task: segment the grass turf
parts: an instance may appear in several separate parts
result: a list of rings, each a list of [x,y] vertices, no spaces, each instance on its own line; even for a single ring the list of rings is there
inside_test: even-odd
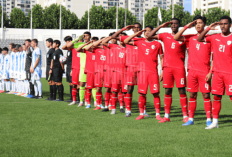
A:
[[[137,122],[135,118],[139,115],[137,87],[135,89],[133,97],[132,112],[132,116],[128,118],[123,117],[125,114],[120,113],[117,107],[117,115],[110,115],[110,112],[104,113],[90,109],[86,109],[83,107],[69,106],[64,102],[53,102],[44,100],[48,95],[48,83],[42,78],[44,99],[40,100],[29,99],[13,95],[0,94],[0,156],[89,156],[183,156],[231,156],[232,152],[231,133],[232,120],[231,119],[231,103],[228,97],[224,96],[222,100],[222,108],[219,121],[219,129],[205,130],[206,120],[202,97],[200,93],[198,95],[197,110],[195,116],[195,125],[183,127],[181,107],[179,101],[179,95],[176,87],[173,91],[173,102],[171,110],[171,122],[167,123],[159,124],[155,117],[155,112],[153,102],[153,98],[151,94],[147,94],[147,110],[151,117]],[[164,89],[161,87],[161,116],[165,115],[164,114],[163,102],[164,98]],[[69,99],[69,86],[64,80],[65,96],[65,100]]]

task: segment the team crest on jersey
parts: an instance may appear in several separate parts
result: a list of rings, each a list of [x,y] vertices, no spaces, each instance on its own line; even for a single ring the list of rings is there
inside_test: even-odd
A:
[[[230,45],[231,43],[231,41],[227,41],[227,44]]]
[[[179,44],[182,44],[181,40],[180,42],[179,40]]]
[[[154,49],[155,49],[155,45],[152,45],[151,48]]]

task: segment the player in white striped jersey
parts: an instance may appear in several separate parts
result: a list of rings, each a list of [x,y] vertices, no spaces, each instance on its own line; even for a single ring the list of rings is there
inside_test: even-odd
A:
[[[4,47],[2,51],[2,53],[4,57],[3,72],[2,78],[4,79],[5,84],[4,84],[6,88],[5,91],[2,91],[4,92],[7,91],[5,92],[9,92],[11,87],[10,84],[11,86],[9,74],[10,68],[10,55],[8,53],[8,48],[6,47]]]
[[[2,50],[0,47],[0,93],[4,92],[4,79],[2,78],[3,72],[4,58],[3,53],[2,55]]]
[[[10,69],[9,73],[10,71],[9,75],[11,80],[11,92],[10,90],[9,94],[13,94],[15,91],[15,80],[14,69],[16,61],[15,58],[16,56],[15,51],[16,45],[13,43],[12,42],[9,46],[10,52],[11,50],[10,57]]]

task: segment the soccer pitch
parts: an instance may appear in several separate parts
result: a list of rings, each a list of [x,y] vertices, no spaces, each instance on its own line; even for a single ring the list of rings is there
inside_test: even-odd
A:
[[[206,119],[202,95],[198,93],[197,109],[195,115],[195,125],[183,127],[182,114],[177,88],[173,90],[173,102],[171,110],[171,122],[159,124],[155,117],[155,112],[152,94],[147,94],[147,112],[152,116],[136,122],[135,118],[139,115],[137,86],[135,89],[133,96],[132,113],[131,117],[126,118],[124,114],[119,112],[119,103],[117,106],[117,115],[110,115],[110,112],[93,111],[93,104],[91,109],[84,109],[86,107],[68,106],[66,102],[56,102],[43,100],[48,97],[48,84],[46,80],[42,78],[44,99],[38,100],[30,99],[13,95],[0,94],[0,156],[61,156],[156,156],[220,156],[231,156],[232,152],[231,134],[232,135],[231,103],[228,96],[223,96],[222,103],[222,108],[219,119],[219,129],[205,130],[206,124]],[[161,115],[163,118],[164,112],[164,89],[161,87]],[[69,99],[69,87],[64,79],[65,100]]]

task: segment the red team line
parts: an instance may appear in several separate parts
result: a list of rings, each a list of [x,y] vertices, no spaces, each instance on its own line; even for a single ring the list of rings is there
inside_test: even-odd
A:
[[[197,103],[197,93],[199,88],[204,100],[204,105],[207,119],[206,122],[207,127],[204,129],[210,129],[218,127],[218,120],[221,107],[221,97],[226,93],[232,101],[232,36],[230,31],[231,21],[230,17],[226,16],[221,17],[220,22],[213,23],[205,29],[206,23],[206,18],[199,15],[194,18],[194,21],[188,24],[179,31],[180,19],[174,18],[169,22],[165,23],[154,29],[148,25],[143,31],[139,23],[125,27],[117,32],[112,33],[107,37],[94,42],[88,42],[79,47],[71,48],[72,52],[72,83],[77,86],[73,87],[74,95],[79,85],[80,61],[79,53],[86,53],[86,60],[85,73],[87,73],[87,79],[86,88],[88,89],[87,100],[89,105],[91,98],[91,89],[97,88],[96,99],[97,105],[94,110],[101,110],[100,106],[102,101],[102,88],[106,87],[105,100],[105,107],[104,111],[112,110],[110,114],[116,114],[116,106],[118,99],[122,102],[124,93],[124,98],[126,110],[126,117],[131,117],[131,108],[134,86],[138,85],[140,115],[135,120],[140,120],[150,116],[146,112],[146,98],[148,87],[154,98],[154,105],[156,112],[156,119],[161,123],[170,122],[170,113],[172,101],[172,90],[175,83],[180,95],[180,104],[182,109],[184,126],[194,125],[194,115]],[[163,81],[163,88],[165,88],[165,94],[164,103],[165,115],[161,119],[160,110],[160,81]],[[159,29],[169,26],[171,25],[172,33],[166,33],[156,34]],[[220,25],[222,33],[211,35],[207,35],[209,30],[214,30],[217,25]],[[197,34],[183,35],[186,29],[190,28],[195,25]],[[184,64],[186,50],[188,50],[188,63],[187,67],[188,75],[188,82],[186,82],[186,73]],[[160,58],[162,71],[158,76],[158,58]],[[123,31],[133,29],[134,34],[129,36]],[[190,94],[189,102],[187,99],[186,88],[187,84],[187,90]],[[210,97],[210,91],[214,96],[212,105]],[[162,41],[164,45],[164,52],[161,43],[156,40]],[[212,110],[213,120],[211,123],[211,111]],[[212,87],[211,86],[211,79],[213,76]],[[144,37],[140,36],[144,33]],[[120,102],[120,106],[124,105]]]

